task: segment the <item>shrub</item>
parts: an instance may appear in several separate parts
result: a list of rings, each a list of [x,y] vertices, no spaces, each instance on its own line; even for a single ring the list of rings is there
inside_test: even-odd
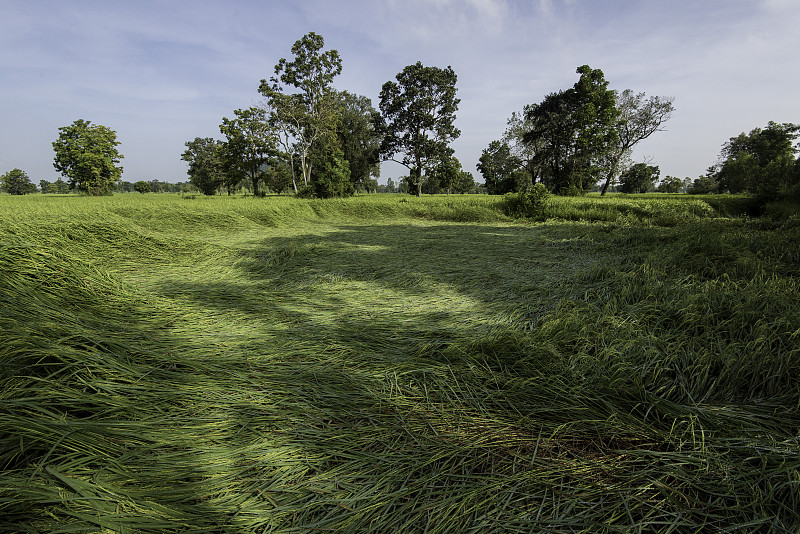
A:
[[[547,201],[551,194],[543,184],[539,183],[518,194],[513,193],[509,193],[504,196],[503,210],[506,215],[516,218],[527,218],[539,220],[544,220],[544,208]]]

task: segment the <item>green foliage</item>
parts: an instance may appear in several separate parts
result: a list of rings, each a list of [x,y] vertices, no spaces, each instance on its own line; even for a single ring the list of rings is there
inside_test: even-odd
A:
[[[42,193],[59,194],[66,194],[70,193],[70,186],[63,179],[59,177],[55,182],[51,183],[44,180],[40,181],[40,186],[42,189]]]
[[[684,185],[682,180],[676,177],[667,175],[657,186],[656,191],[664,193],[680,193]]]
[[[615,127],[617,136],[613,144],[609,145],[601,158],[603,170],[606,175],[606,179],[601,190],[601,196],[605,194],[608,188],[619,172],[630,158],[630,154],[636,145],[656,132],[661,130],[661,126],[670,119],[674,108],[674,99],[669,97],[652,96],[646,99],[644,93],[634,94],[632,90],[628,89],[616,95],[616,106],[620,114]]]
[[[311,160],[314,169],[308,189],[312,191],[315,198],[328,198],[350,196],[354,193],[354,186],[352,182],[348,163],[342,151],[334,145],[322,150],[315,151],[314,156]]]
[[[350,93],[346,91],[336,92],[339,106],[339,118],[336,130],[338,144],[350,170],[350,179],[356,189],[368,190],[372,184],[372,177],[380,177],[380,152],[381,138],[377,128],[379,121],[378,113],[372,105],[371,100],[367,97]]]
[[[621,184],[620,191],[624,193],[645,193],[652,189],[658,180],[660,173],[659,167],[647,165],[646,163],[637,163],[624,172],[620,178]]]
[[[410,169],[409,182],[416,195],[421,196],[423,170],[436,161],[448,161],[453,152],[448,143],[459,137],[460,132],[453,124],[460,99],[455,98],[457,77],[452,68],[424,67],[420,61],[404,68],[396,77],[397,82],[388,81],[382,87],[380,98],[381,121],[379,131],[383,138],[380,152],[384,158],[392,159],[398,154],[403,156],[397,162]]]
[[[0,190],[13,195],[23,195],[36,192],[37,191],[36,187],[25,172],[16,168],[0,176]]]
[[[788,123],[780,124],[770,121],[765,129],[755,128],[748,134],[743,133],[731,139],[724,145],[720,155],[721,162],[714,167],[712,175],[716,181],[720,190],[735,193],[753,193],[766,200],[772,200],[800,184],[800,178],[795,170],[796,163],[795,154],[797,150],[793,144],[800,134],[800,125]]]
[[[618,141],[618,133],[615,127],[619,113],[615,103],[615,92],[610,90],[601,70],[584,65],[576,70],[581,76],[571,89],[549,94],[542,103],[526,107],[525,119],[530,129],[523,137],[523,142],[529,146],[533,153],[532,161],[542,182],[558,194],[569,191],[585,192],[597,181],[602,167],[602,159],[607,150]]]
[[[187,161],[189,165],[187,172],[191,183],[206,195],[213,195],[219,192],[225,181],[225,161],[224,144],[220,141],[210,138],[196,138],[185,143],[187,148],[180,158]]]
[[[691,195],[706,195],[710,193],[715,193],[719,191],[719,185],[713,175],[704,175],[695,179],[692,183],[685,191]]]
[[[533,186],[519,193],[509,193],[504,196],[503,209],[504,213],[510,217],[515,218],[526,218],[536,220],[543,220],[545,215],[545,209],[550,193],[543,184],[538,183]]]
[[[116,139],[116,132],[105,126],[99,125],[92,125],[90,121],[79,119],[69,126],[59,128],[59,138],[52,144],[55,152],[54,168],[68,178],[69,185],[88,195],[97,196],[111,195],[114,184],[120,180],[123,168],[116,165],[123,157],[116,148],[119,143]]]
[[[323,51],[324,38],[311,31],[293,44],[291,51],[295,56],[291,62],[282,57],[274,69],[275,74],[269,81],[262,79],[258,90],[267,100],[266,104],[269,117],[268,122],[281,133],[278,142],[284,147],[284,155],[289,161],[289,168],[293,170],[295,152],[299,158],[305,186],[309,185],[313,168],[310,159],[313,151],[319,145],[328,145],[336,135],[336,124],[339,118],[338,104],[332,81],[342,70],[341,58],[336,50]],[[289,88],[296,89],[296,93],[286,93]],[[294,187],[297,192],[296,182]]]
[[[277,152],[275,134],[267,122],[266,111],[258,107],[252,107],[247,109],[238,109],[234,111],[235,119],[223,118],[219,131],[227,137],[224,146],[224,164],[227,176],[242,175],[249,179],[255,196],[260,196],[259,184],[264,177],[264,167],[277,164]],[[228,187],[236,187],[231,181]]]
[[[512,154],[508,142],[492,141],[487,148],[482,151],[477,168],[483,176],[488,194],[503,194],[524,189],[525,183],[525,177],[519,176],[524,172],[521,160]]]
[[[138,181],[134,183],[134,190],[142,194],[152,192],[151,183],[144,181]]]
[[[449,194],[456,193],[464,193],[471,192],[474,188],[474,180],[471,174],[463,170],[460,161],[456,158],[452,156],[446,160],[436,162],[436,164],[430,167],[423,185],[423,192],[430,194],[445,193]]]
[[[286,162],[278,161],[267,168],[264,177],[264,183],[272,192],[281,193],[288,190],[292,185],[292,171]]]

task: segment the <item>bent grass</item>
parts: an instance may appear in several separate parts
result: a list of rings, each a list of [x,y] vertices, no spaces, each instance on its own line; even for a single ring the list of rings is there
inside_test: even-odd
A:
[[[306,532],[313,530],[352,532],[571,532],[796,531],[800,525],[800,361],[798,225],[721,218],[701,200],[680,198],[553,199],[544,224],[509,221],[500,212],[500,198],[466,196],[417,199],[385,195],[333,201],[124,195],[107,198],[0,198],[0,359],[3,363],[0,399],[0,532]]]

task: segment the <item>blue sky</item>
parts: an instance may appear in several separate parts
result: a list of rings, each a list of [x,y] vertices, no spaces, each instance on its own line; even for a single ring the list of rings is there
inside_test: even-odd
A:
[[[453,67],[458,76],[459,109],[456,123],[463,135],[452,144],[464,168],[482,180],[474,165],[489,142],[500,138],[510,115],[527,104],[540,102],[548,93],[569,87],[577,80],[576,67],[586,64],[603,70],[612,88],[675,97],[676,112],[666,128],[638,146],[633,159],[660,165],[662,176],[696,177],[715,161],[722,144],[733,136],[773,121],[800,123],[800,2],[793,0],[543,0],[528,2],[509,0],[319,0],[229,1],[0,0],[0,173],[19,167],[35,181],[56,179],[51,143],[58,137],[58,128],[81,118],[110,127],[118,132],[125,180],[186,181],[186,165],[180,158],[185,142],[196,137],[218,137],[221,118],[259,101],[258,82],[270,76],[278,59],[290,56],[290,45],[311,30],[325,37],[326,47],[338,49],[343,61],[343,73],[334,81],[337,88],[369,96],[377,109],[380,87],[411,63]],[[404,174],[404,167],[385,163],[381,181]]]

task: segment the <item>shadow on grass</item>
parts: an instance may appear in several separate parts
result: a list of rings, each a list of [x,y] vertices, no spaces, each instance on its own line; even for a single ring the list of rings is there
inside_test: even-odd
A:
[[[338,225],[325,234],[270,238],[244,251],[223,280],[208,272],[186,279],[160,278],[155,294],[175,303],[168,311],[146,302],[123,302],[92,273],[68,279],[68,264],[37,275],[57,300],[29,307],[24,324],[33,324],[18,352],[36,363],[42,354],[57,355],[53,368],[24,380],[26,391],[5,405],[8,431],[3,511],[13,511],[16,531],[66,530],[77,525],[146,532],[299,532],[314,528],[348,531],[527,531],[531,526],[572,531],[611,521],[621,530],[649,523],[671,525],[676,518],[710,529],[738,522],[752,526],[756,511],[777,525],[796,516],[797,504],[781,450],[760,454],[758,470],[738,460],[751,458],[755,449],[737,445],[692,442],[699,415],[674,404],[641,411],[642,394],[625,381],[601,398],[584,382],[569,383],[555,370],[563,348],[540,346],[547,336],[532,337],[530,326],[556,309],[559,298],[577,298],[606,279],[575,278],[599,263],[634,264],[675,235],[675,231],[656,228],[616,229],[584,225],[504,226],[422,224],[372,226]],[[739,423],[752,437],[765,431],[742,415]],[[67,305],[77,320],[67,320],[59,310]],[[747,501],[741,488],[762,493]],[[673,419],[652,423],[665,413]]]

